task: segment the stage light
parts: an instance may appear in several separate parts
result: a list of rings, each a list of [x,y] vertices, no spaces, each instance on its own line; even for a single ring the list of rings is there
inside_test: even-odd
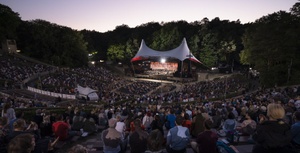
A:
[[[161,58],[160,62],[163,63],[167,62],[166,61],[166,59],[165,58]]]

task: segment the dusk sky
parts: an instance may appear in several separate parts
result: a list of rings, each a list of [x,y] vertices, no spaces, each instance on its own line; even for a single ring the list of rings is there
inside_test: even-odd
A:
[[[253,22],[261,17],[281,10],[288,11],[298,0],[184,0],[103,0],[0,0],[0,3],[9,6],[14,12],[18,12],[22,20],[29,20],[40,19],[44,20],[74,29],[80,30],[84,29],[104,32],[115,29],[115,27],[124,24],[128,25],[130,27],[135,27],[150,22],[166,22],[182,20],[189,22],[199,21],[206,17],[211,20],[218,16],[222,20],[227,20],[234,21],[239,20],[243,23]]]

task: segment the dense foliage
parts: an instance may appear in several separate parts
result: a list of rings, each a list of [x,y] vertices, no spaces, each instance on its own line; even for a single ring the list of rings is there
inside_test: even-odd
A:
[[[260,79],[262,84],[267,87],[286,84],[286,83],[291,84],[299,83],[300,71],[300,60],[299,62],[300,54],[300,27],[300,19],[296,12],[288,13],[283,11],[279,11],[259,19],[254,23],[248,27],[243,37],[243,43],[245,48],[241,55],[241,61],[245,64],[250,64],[254,66],[260,73]],[[298,3],[290,10],[299,10],[299,8],[297,9],[294,7],[299,7]]]
[[[16,38],[16,29],[20,23],[21,21],[21,17],[20,19],[19,14],[12,11],[11,8],[8,7],[4,5],[0,4],[0,39],[1,41],[5,39],[12,39]]]
[[[79,31],[42,20],[22,21],[17,13],[13,12],[9,7],[0,4],[0,37],[1,41],[8,39],[16,39],[18,46],[22,53],[50,64],[58,66],[75,67],[86,66],[89,60],[97,61],[102,60],[109,60],[115,62],[120,62],[130,64],[130,60],[137,52],[142,39],[144,39],[148,46],[156,50],[170,50],[180,45],[181,41],[185,38],[192,53],[207,67],[212,67],[221,65],[231,67],[236,70],[243,70],[244,67],[252,67],[260,72],[261,83],[266,86],[283,85],[287,83],[292,84],[299,83],[300,70],[299,66],[298,53],[300,49],[299,34],[300,26],[299,13],[300,3],[298,2],[291,8],[290,12],[279,11],[260,18],[253,23],[241,24],[239,20],[235,21],[221,20],[217,17],[211,20],[204,18],[202,20],[189,23],[185,21],[174,21],[166,23],[151,22],[143,24],[133,28],[126,25],[119,25],[114,30],[103,33],[86,30]]]

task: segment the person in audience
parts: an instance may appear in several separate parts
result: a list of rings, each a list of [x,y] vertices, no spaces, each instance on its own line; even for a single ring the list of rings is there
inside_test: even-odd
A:
[[[175,127],[176,124],[175,123],[176,117],[174,113],[174,110],[173,109],[169,109],[168,111],[167,109],[167,113],[165,122],[165,126],[167,130],[171,129],[171,128]]]
[[[127,148],[128,138],[127,139],[128,133],[126,131],[126,126],[124,122],[122,121],[122,117],[119,115],[117,115],[116,119],[117,121],[115,129],[122,134],[123,142],[121,148],[122,152],[125,152]]]
[[[184,113],[183,118],[184,116],[184,120],[182,124],[183,127],[187,127],[191,133],[191,127],[192,123],[190,119],[190,115],[188,113]]]
[[[217,110],[216,109],[215,114],[212,114],[212,119],[213,123],[212,128],[213,128],[217,130],[218,130],[223,127],[221,127],[222,123],[222,117],[220,113],[221,112]]]
[[[28,133],[34,136],[36,146],[35,144],[35,152],[39,153],[40,152],[47,152],[49,148],[48,148],[50,143],[51,144],[49,139],[41,139],[38,127],[36,123],[31,121],[29,125],[27,127],[25,120],[23,119],[19,119],[13,124],[14,128],[13,132],[9,134],[6,138],[7,142],[9,142],[13,139],[19,135],[24,134],[28,134]]]
[[[43,114],[43,121],[40,125],[40,133],[42,138],[48,138],[53,136],[52,125],[53,124],[50,119],[50,113],[51,112],[47,111],[46,111],[44,116]]]
[[[256,128],[256,122],[252,119],[251,114],[250,112],[246,113],[245,118],[245,119],[241,124],[240,126],[237,126],[237,130],[243,134],[246,135],[252,135]]]
[[[9,142],[8,147],[8,153],[30,153],[34,150],[35,146],[35,137],[31,134],[27,133],[25,134],[21,134],[15,137]]]
[[[14,107],[13,109],[12,106],[10,102],[7,102],[4,106],[2,112],[2,117],[6,117],[8,121],[7,123],[8,123],[12,120],[16,118],[15,113]]]
[[[237,122],[235,118],[235,115],[231,112],[229,112],[228,117],[224,122],[223,125],[223,129],[225,132],[226,133],[231,132],[235,130],[237,126]]]
[[[172,128],[168,131],[167,138],[166,148],[168,153],[185,153],[187,145],[190,143],[190,133],[188,128],[182,126],[184,119],[182,116],[177,116],[175,121],[176,125],[176,126]]]
[[[122,143],[123,138],[121,133],[115,129],[117,121],[115,118],[110,118],[108,122],[109,126],[108,129],[107,129],[102,132],[103,150],[104,153],[119,153],[121,151],[121,147],[123,142]]]
[[[119,114],[116,118],[117,121],[116,126],[116,130],[123,134],[125,137],[125,133],[124,133],[126,129],[125,123],[123,122],[120,115]]]
[[[145,153],[163,153],[164,148],[163,147],[164,137],[160,130],[158,129],[156,129],[151,131],[147,140],[147,144],[148,150],[145,151]]]
[[[158,129],[162,134],[163,135],[164,135],[163,124],[161,120],[159,115],[158,114],[154,116],[154,119],[151,124],[151,129],[154,130]]]
[[[292,134],[290,128],[290,126],[284,122],[283,121],[284,116],[285,114],[285,110],[280,104],[272,103],[267,106],[267,115],[268,119],[257,126],[257,129],[252,138],[255,142],[255,144],[253,147],[252,153],[283,153],[292,152],[291,148],[289,146],[292,140]]]
[[[147,112],[144,116],[142,120],[142,124],[143,124],[147,132],[149,132],[151,129],[151,124],[153,120],[153,118],[151,114],[151,112]]]
[[[24,115],[23,111],[19,111],[17,112],[16,113],[16,118],[12,120],[9,122],[9,126],[10,132],[13,132],[14,126],[13,128],[13,124],[14,124],[16,120],[21,119],[22,119]]]
[[[137,119],[141,120],[140,118],[139,116],[135,116],[134,118],[130,123],[130,131],[132,134],[135,130],[135,125],[134,121]],[[141,125],[140,126],[142,130],[146,130],[144,125],[142,123],[142,121],[141,121]],[[138,112],[138,114],[139,114],[139,113]]]
[[[4,117],[0,117],[0,152],[4,152],[3,153],[7,152],[7,143],[6,136],[9,132],[9,129],[6,127],[5,127],[7,119]]]
[[[21,134],[27,133],[31,133],[27,131],[31,128],[32,125],[31,124],[28,126],[27,127],[26,123],[24,119],[19,119],[15,121],[13,125],[13,132],[9,133],[6,138],[7,138],[7,140],[8,142],[14,138],[15,137]],[[36,137],[37,139],[37,136]]]
[[[200,133],[204,131],[204,123],[205,119],[202,114],[199,108],[195,113],[195,115],[192,120],[191,131],[191,135],[196,138],[198,135]]]
[[[218,149],[217,148],[216,143],[218,139],[218,135],[214,132],[211,131],[212,121],[208,119],[209,120],[205,120],[204,125],[205,129],[203,132],[198,135],[196,141],[192,141],[191,144],[191,146],[194,152],[197,153],[218,153]]]
[[[84,123],[82,128],[84,132],[87,132],[88,134],[95,133],[97,131],[97,127],[93,118],[92,118],[90,113],[88,113],[84,116],[86,116],[84,119],[83,123],[84,121]]]
[[[71,125],[70,125],[68,120],[66,121],[64,121],[63,116],[62,114],[56,116],[56,123],[55,121],[52,125],[52,130],[56,138],[57,138],[58,136],[60,141],[64,141],[73,136],[78,135],[81,133],[76,131],[71,131]]]
[[[37,109],[36,112],[37,113],[33,116],[32,121],[36,123],[40,129],[40,125],[43,121],[42,110],[41,109]]]
[[[296,148],[300,149],[300,113],[299,111],[295,111],[297,112],[294,112],[293,117],[295,123],[291,126],[292,138],[292,143]]]
[[[104,112],[102,111],[101,110],[98,116],[98,119],[99,129],[102,130],[107,128],[108,122],[107,118]]]
[[[79,144],[78,144],[74,146],[68,150],[68,153],[88,153],[88,149],[85,147]]]
[[[82,128],[84,124],[83,120],[85,119],[81,116],[79,111],[76,111],[76,112],[73,118],[73,124],[71,125],[71,129],[77,131],[79,131],[81,128],[82,130]]]
[[[130,134],[129,139],[129,144],[131,149],[131,153],[141,153],[146,151],[147,149],[147,143],[148,133],[144,130],[141,128],[141,124],[142,124],[140,119],[136,119],[133,121],[135,129],[133,133]]]

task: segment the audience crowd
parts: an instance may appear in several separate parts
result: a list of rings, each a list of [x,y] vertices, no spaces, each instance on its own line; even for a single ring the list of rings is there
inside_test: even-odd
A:
[[[18,84],[22,83],[23,81],[24,80],[31,77],[31,76],[36,75],[42,72],[48,72],[54,70],[55,68],[53,67],[28,61],[20,58],[15,57],[2,54],[0,57],[0,80],[6,80],[11,81]],[[7,81],[4,86],[7,88],[8,88],[8,86]]]
[[[162,95],[158,93],[147,95],[150,91],[159,87],[161,83],[127,80],[113,74],[104,68],[86,68],[61,70],[56,73],[41,77],[40,81],[43,88],[54,87],[54,91],[74,93],[73,88],[78,84],[91,87],[97,89],[102,100],[108,104],[97,106],[70,104],[63,113],[50,112],[46,107],[41,107],[35,103],[19,102],[16,97],[1,95],[0,100],[2,109],[0,120],[0,152],[7,152],[11,153],[20,152],[56,152],[58,142],[69,142],[73,137],[84,137],[97,132],[102,132],[103,152],[108,153],[126,152],[128,145],[132,153],[144,152],[149,153],[185,153],[189,144],[196,153],[207,152],[218,152],[218,142],[220,137],[225,137],[229,143],[236,143],[240,136],[249,136],[249,142],[254,144],[252,153],[269,152],[298,152],[300,147],[300,90],[298,86],[278,88],[260,89],[242,94],[235,98],[225,99],[224,95],[234,92],[242,91],[250,87],[243,79],[232,77],[211,81],[183,84],[180,90],[167,92]],[[1,66],[1,79],[12,79],[16,81],[20,81],[39,71],[50,70],[46,67],[39,66],[14,58],[7,58],[5,68]],[[25,113],[14,109],[25,107],[35,107],[35,114],[29,119],[24,117]],[[71,152],[86,152],[89,150],[79,144],[67,150]],[[114,103],[123,100],[128,100],[120,104]],[[16,69],[11,75],[6,73]],[[14,65],[23,65],[27,68],[19,67]],[[18,70],[23,74],[14,74]],[[224,100],[208,100],[216,98]],[[185,103],[188,101],[196,101],[193,103]]]

